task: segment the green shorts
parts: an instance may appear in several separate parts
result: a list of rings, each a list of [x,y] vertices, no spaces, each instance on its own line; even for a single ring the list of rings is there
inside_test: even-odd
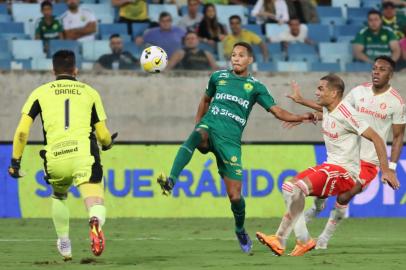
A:
[[[44,164],[48,182],[53,188],[54,193],[63,194],[67,193],[71,185],[78,186],[84,183],[100,183],[102,180],[103,173],[101,164],[99,162],[95,162],[95,158],[90,155],[88,156],[79,156],[63,159],[45,159]]]
[[[203,123],[199,123],[196,127],[204,129],[208,132],[209,136],[210,151],[215,155],[217,163],[218,171],[221,177],[226,177],[232,180],[242,181],[242,174],[241,149],[241,144],[228,138],[218,135],[211,130],[210,127]]]

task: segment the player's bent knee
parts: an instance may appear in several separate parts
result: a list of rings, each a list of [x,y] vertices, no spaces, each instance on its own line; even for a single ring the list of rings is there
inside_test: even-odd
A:
[[[82,196],[85,200],[89,198],[98,198],[102,200],[104,200],[104,191],[102,183],[85,183],[80,185],[79,186],[79,190]]]

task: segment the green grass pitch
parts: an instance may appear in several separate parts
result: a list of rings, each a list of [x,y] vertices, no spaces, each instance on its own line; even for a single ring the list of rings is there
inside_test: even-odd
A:
[[[73,248],[73,261],[63,262],[56,250],[56,238],[51,219],[0,219],[0,269],[10,270],[19,269],[91,269],[133,269],[263,269],[368,269],[401,270],[406,266],[406,219],[349,219],[345,220],[330,243],[329,249],[324,251],[314,250],[302,257],[276,257],[264,246],[254,239],[255,231],[259,230],[270,233],[275,231],[280,219],[247,219],[246,227],[254,241],[253,255],[243,254],[240,250],[232,230],[234,220],[225,218],[211,219],[157,219],[127,218],[125,219],[109,219],[104,227],[106,238],[106,249],[100,258],[92,256],[89,247],[87,221],[82,219],[71,220],[71,237]],[[320,232],[326,220],[318,218],[309,226],[314,237]],[[289,244],[288,251],[292,249],[294,244],[292,238]]]

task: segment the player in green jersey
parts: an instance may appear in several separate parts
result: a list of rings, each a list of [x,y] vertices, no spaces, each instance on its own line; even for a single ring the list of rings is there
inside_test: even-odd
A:
[[[258,103],[267,111],[272,113],[278,119],[290,122],[300,122],[306,120],[313,120],[313,115],[309,113],[301,115],[295,115],[277,106],[274,99],[264,85],[249,74],[248,67],[253,61],[253,54],[251,46],[244,42],[239,42],[234,45],[231,57],[232,69],[214,72],[211,76],[205,93],[200,102],[196,117],[196,128],[180,148],[177,154],[168,178],[162,173],[157,180],[165,195],[169,195],[174,187],[183,168],[189,163],[196,148],[203,153],[212,152],[216,157],[219,174],[223,178],[231,205],[231,209],[234,215],[236,236],[243,252],[251,252],[252,242],[244,228],[245,214],[245,201],[241,194],[242,182],[241,143],[241,136],[246,124],[253,105]]]
[[[69,235],[69,210],[66,203],[69,188],[73,184],[78,187],[88,211],[90,228],[91,249],[96,256],[100,255],[104,248],[104,236],[101,228],[105,221],[104,192],[102,181],[103,174],[97,140],[101,143],[103,151],[111,148],[117,133],[111,135],[105,124],[106,116],[101,99],[97,91],[88,85],[76,80],[77,70],[75,66],[75,54],[71,51],[62,50],[55,53],[53,57],[53,68],[57,79],[39,87],[32,92],[22,109],[22,115],[13,140],[13,150],[11,163],[8,173],[15,178],[19,178],[23,176],[19,169],[24,149],[28,139],[30,128],[36,116],[41,115],[44,134],[45,145],[40,154],[44,160],[45,176],[47,183],[51,185],[53,190],[52,199],[52,216],[58,238],[57,243],[58,250],[65,260],[70,260],[72,256]]]

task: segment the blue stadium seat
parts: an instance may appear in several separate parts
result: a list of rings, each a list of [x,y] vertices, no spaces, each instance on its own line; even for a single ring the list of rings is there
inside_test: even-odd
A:
[[[338,25],[342,25],[346,23],[346,21],[343,17],[342,11],[341,8],[337,7],[318,6],[317,8],[317,12],[319,16],[320,22],[322,24],[329,25],[327,24]]]
[[[310,71],[315,72],[340,72],[341,70],[339,63],[329,63],[315,62],[310,64]]]
[[[276,63],[277,69],[278,71],[283,72],[305,72],[309,71],[308,63],[299,61],[293,62],[279,61]]]
[[[244,6],[240,5],[217,5],[216,3],[216,11],[219,22],[227,26],[228,28],[229,24],[229,17],[233,15],[237,15],[241,17],[242,21],[242,25],[244,25],[248,23],[247,19],[245,15],[246,13],[246,9]]]
[[[114,21],[114,12],[113,8],[110,4],[104,3],[106,4],[82,4],[81,7],[82,8],[90,10],[94,13],[99,23],[113,23]]]
[[[35,32],[35,26],[37,21],[42,15],[40,11],[40,5],[38,4],[17,3],[13,3],[12,6],[13,13],[12,16],[14,21],[17,22],[23,22],[24,24],[24,30],[26,34],[29,34],[33,39]]]
[[[53,66],[52,61],[52,59],[46,58],[35,58],[37,59],[32,59],[31,64],[31,69],[34,70],[52,70]]]
[[[335,7],[360,7],[360,0],[332,0],[332,6]]]
[[[12,55],[9,49],[9,44],[8,40],[2,39],[0,39],[0,59],[3,60],[10,60],[12,59]]]
[[[100,1],[94,0],[80,0],[81,3],[86,4],[95,4],[99,2]]]
[[[345,71],[348,72],[370,72],[372,67],[372,65],[368,63],[357,62],[353,62],[351,63],[347,63],[345,67]]]
[[[45,58],[45,55],[42,41],[38,40],[13,40],[11,44],[12,44],[12,52],[14,59],[24,59],[41,58]]]
[[[370,8],[348,8],[347,11],[347,20],[349,24],[356,25],[365,25],[367,18],[368,13],[370,10]]]
[[[58,17],[64,13],[68,9],[66,3],[56,3],[54,4],[53,5],[53,14]]]
[[[184,15],[187,14],[188,8],[187,10],[187,5],[182,5],[180,8],[180,13],[182,17]],[[205,6],[201,5],[200,4],[198,12],[203,13],[203,9],[204,7]]]
[[[318,43],[321,42],[329,42],[331,39],[331,35],[329,26],[320,24],[307,24],[308,30],[308,37],[309,39]]]
[[[86,41],[82,42],[82,54],[85,61],[95,61],[102,55],[111,53],[111,50],[109,46],[109,41],[107,40],[97,40],[93,41]]]
[[[314,46],[302,43],[290,43],[288,46],[288,57],[289,61],[300,61],[313,62],[317,62],[319,61],[319,57],[316,49]]]
[[[279,43],[267,43],[267,45],[268,51],[272,60],[276,62],[277,61],[281,61],[285,60],[285,54],[282,50],[281,44]]]
[[[5,3],[0,3],[0,14],[8,14],[7,4]]]
[[[134,42],[128,42],[124,43],[124,51],[128,51],[129,52],[135,57],[139,59],[141,55],[142,51],[142,47],[137,46]]]
[[[262,39],[264,35],[263,36],[262,30],[260,25],[256,24],[245,24],[247,25],[243,25],[242,28],[250,31],[255,33],[261,37]]]
[[[22,33],[2,33],[0,30],[0,37],[1,39],[12,40],[23,40],[30,39],[30,36],[26,34]]]
[[[133,23],[132,26],[132,33],[133,37],[142,36],[145,30],[149,27],[149,23]]]
[[[5,22],[11,22],[12,20],[11,16],[7,14],[0,14],[0,23]]]
[[[49,48],[48,57],[52,57],[54,53],[60,50],[70,50],[74,52],[76,56],[76,57],[80,57],[80,44],[78,41],[70,40],[50,40],[49,43]]]
[[[0,35],[6,33],[13,33],[24,34],[24,25],[23,23],[9,22],[3,22],[5,23],[0,23]]]
[[[10,70],[11,68],[11,60],[9,59],[0,59],[0,70]]]
[[[381,9],[382,1],[383,0],[362,0],[362,7],[367,8],[375,9],[379,10]]]
[[[289,28],[287,24],[282,24],[282,25],[274,23],[268,23],[265,25],[265,29],[266,37],[270,38],[274,37],[278,36],[282,33],[286,31],[289,31]]]
[[[177,8],[177,6],[173,4],[149,4],[148,7],[148,11],[149,17],[152,22],[158,22],[159,20],[159,16],[161,13],[161,12],[165,11],[171,14],[171,15],[175,25],[176,23],[179,19]]]
[[[11,63],[11,69],[14,70],[31,70],[31,60],[29,59],[23,59],[19,60],[13,60]]]
[[[346,63],[351,62],[353,57],[352,54],[352,49],[350,43],[320,43],[319,45],[319,49],[320,57],[322,62],[330,63],[334,63],[341,62]]]
[[[257,66],[258,71],[265,71],[272,72],[276,72],[277,70],[276,64],[274,62],[270,62],[262,63],[264,62],[259,62],[258,61]]]
[[[355,25],[343,25],[339,26],[336,26],[334,29],[334,36],[338,41],[342,41],[347,40],[345,41],[350,41],[355,38],[355,37],[361,29],[362,27]]]
[[[122,23],[115,23],[111,24],[99,24],[99,30],[100,36],[116,34],[127,34],[127,25]]]

